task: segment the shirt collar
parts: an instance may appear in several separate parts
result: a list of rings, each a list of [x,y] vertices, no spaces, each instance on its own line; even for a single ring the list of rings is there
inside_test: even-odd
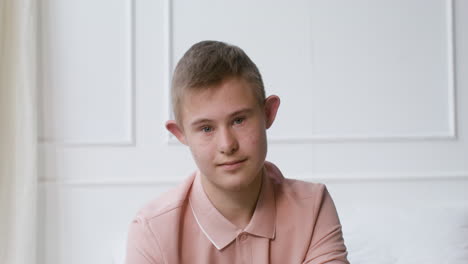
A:
[[[197,174],[193,184],[189,202],[194,216],[201,230],[217,249],[221,250],[235,240],[239,233],[244,232],[260,237],[271,239],[275,238],[276,214],[276,208],[274,192],[272,184],[268,176],[269,170],[264,169],[264,175],[262,178],[262,186],[254,213],[250,222],[244,230],[240,229],[228,220],[214,207],[204,191],[202,186],[199,171]]]

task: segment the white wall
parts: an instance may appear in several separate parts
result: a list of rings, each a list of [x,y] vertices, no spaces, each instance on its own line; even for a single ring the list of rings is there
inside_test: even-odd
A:
[[[382,1],[360,0],[307,1],[121,0],[41,0],[41,116],[40,235],[40,264],[112,263],[113,248],[122,240],[131,217],[145,202],[178,183],[195,168],[189,152],[164,131],[163,123],[170,117],[169,84],[171,70],[186,49],[199,40],[215,38],[241,46],[257,64],[262,72],[268,94],[278,94],[283,100],[275,125],[269,132],[270,142],[268,159],[275,162],[287,177],[326,182],[340,212],[359,207],[433,204],[439,206],[468,205],[468,75],[468,26],[468,2],[461,0],[392,0]]]

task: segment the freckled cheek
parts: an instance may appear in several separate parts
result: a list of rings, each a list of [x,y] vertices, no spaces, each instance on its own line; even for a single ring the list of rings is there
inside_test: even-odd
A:
[[[202,143],[201,143],[191,147],[191,150],[192,154],[197,161],[198,162],[204,162],[211,161],[213,160],[214,150],[211,148],[213,147],[212,144]]]
[[[251,146],[257,146],[261,144],[265,144],[266,140],[266,136],[264,131],[260,129],[257,129],[253,128],[245,132],[245,144],[247,144]]]

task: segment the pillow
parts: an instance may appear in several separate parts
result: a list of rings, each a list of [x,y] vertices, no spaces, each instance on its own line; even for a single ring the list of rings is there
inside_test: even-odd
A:
[[[417,208],[411,207],[361,207],[346,211],[344,207],[340,212],[340,217],[343,228],[344,238],[349,253],[348,257],[351,263],[364,264],[408,264],[412,263],[439,264],[468,264],[468,207],[451,207],[439,208],[421,207]]]

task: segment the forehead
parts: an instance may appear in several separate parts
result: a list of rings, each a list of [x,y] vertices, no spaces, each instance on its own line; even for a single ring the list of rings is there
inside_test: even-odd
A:
[[[200,90],[189,90],[184,94],[181,109],[182,119],[184,124],[198,118],[213,119],[221,118],[232,113],[245,108],[256,108],[260,106],[256,97],[253,85],[240,78],[231,78],[226,80],[225,80],[219,84],[204,88]]]

